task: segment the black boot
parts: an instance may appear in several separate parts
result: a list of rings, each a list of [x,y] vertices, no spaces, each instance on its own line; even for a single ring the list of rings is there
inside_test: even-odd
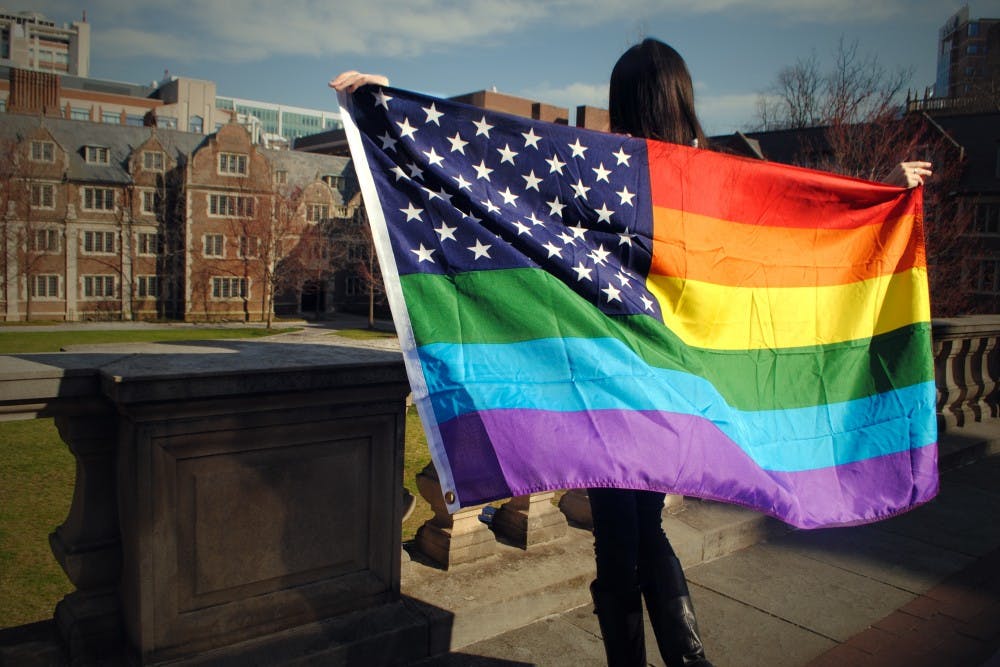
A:
[[[639,589],[625,590],[602,590],[599,586],[595,580],[590,587],[606,653],[608,667],[646,667],[646,659],[641,596]]]
[[[667,667],[713,667],[705,655],[694,611],[680,564],[676,558],[672,558],[666,570],[653,573],[648,581],[643,582],[642,591],[659,650]]]

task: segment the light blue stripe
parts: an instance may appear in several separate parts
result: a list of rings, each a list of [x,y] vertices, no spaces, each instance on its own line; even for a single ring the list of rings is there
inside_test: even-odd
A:
[[[708,380],[679,371],[651,368],[617,339],[547,339],[508,344],[433,344],[418,348],[436,418],[440,423],[467,413],[497,409],[528,409],[568,412],[606,409],[667,412],[699,416],[713,423],[765,470],[790,472],[816,469],[872,458],[934,443],[937,437],[934,382],[928,382],[861,399],[813,407],[762,411],[742,411],[731,408]]]

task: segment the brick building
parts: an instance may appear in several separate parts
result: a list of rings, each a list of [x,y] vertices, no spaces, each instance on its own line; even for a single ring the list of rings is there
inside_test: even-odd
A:
[[[207,136],[158,128],[84,123],[49,117],[8,113],[0,115],[0,241],[0,311],[6,321],[112,319],[263,320],[276,311],[282,314],[321,313],[365,300],[349,263],[365,254],[366,242],[359,226],[363,216],[348,159],[265,149],[254,144],[245,128],[232,123]]]

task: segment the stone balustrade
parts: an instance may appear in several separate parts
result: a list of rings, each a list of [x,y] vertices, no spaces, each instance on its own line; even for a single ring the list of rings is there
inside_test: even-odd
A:
[[[426,611],[400,598],[402,444],[407,383],[398,353],[302,343],[220,341],[185,345],[146,345],[0,357],[0,420],[52,416],[77,463],[76,482],[69,516],[50,536],[52,551],[76,589],[56,606],[55,621],[70,655],[80,664],[122,654],[135,664],[223,659],[261,661],[274,653],[318,656],[328,664],[345,664],[363,652],[367,665],[394,664],[433,654]],[[418,487],[435,514],[419,531],[413,545],[443,568],[493,555],[498,538],[526,549],[559,537],[570,526],[589,528],[589,505],[584,490],[567,491],[556,508],[552,492],[511,499],[493,514],[492,531],[480,518],[482,507],[448,515],[432,466],[418,474]],[[933,332],[939,420],[943,429],[997,417],[999,315],[934,321]]]

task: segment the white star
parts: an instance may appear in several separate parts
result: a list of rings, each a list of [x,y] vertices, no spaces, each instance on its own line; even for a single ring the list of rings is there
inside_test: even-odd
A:
[[[411,140],[415,139],[415,133],[418,129],[409,125],[408,118],[404,117],[404,122],[395,122],[400,128],[401,136],[407,137],[411,139]]]
[[[609,182],[608,175],[612,172],[604,168],[603,162],[596,168],[592,168],[596,175],[596,181],[602,181]]]
[[[584,239],[585,233],[589,230],[579,225],[576,225],[567,227],[576,239]]]
[[[585,152],[588,148],[580,144],[579,138],[577,138],[574,144],[568,144],[572,151],[572,157],[579,157],[583,158]]]
[[[419,249],[411,249],[411,251],[418,256],[418,263],[425,261],[433,263],[434,261],[431,256],[435,251],[435,249],[431,249],[425,248],[421,242]]]
[[[571,269],[577,273],[577,280],[592,280],[591,275],[593,268],[584,266],[585,265],[581,262],[576,266]]]
[[[423,211],[423,209],[417,208],[410,202],[408,208],[402,209],[398,209],[402,212],[406,213],[406,221],[415,220],[420,220],[420,215]]]
[[[533,211],[526,219],[535,226],[544,226],[544,222],[536,217]]]
[[[376,106],[382,106],[388,110],[388,101],[392,100],[393,98],[385,94],[383,90],[380,87],[373,95],[376,101]]]
[[[622,190],[617,192],[620,198],[620,203],[629,205],[634,206],[632,199],[636,196],[635,193],[630,193],[627,188],[627,186],[623,186]]]
[[[561,258],[561,249],[560,249],[550,242],[548,242],[542,246],[548,251],[548,258],[555,256]]]
[[[602,204],[602,207],[599,209],[595,209],[595,211],[598,215],[599,222],[606,222],[610,224],[611,222],[610,218],[613,213],[613,211],[607,208],[606,204]]]
[[[447,239],[455,241],[454,233],[458,227],[450,227],[442,222],[441,227],[435,229],[435,231],[439,236],[439,240],[442,242]]]
[[[515,221],[513,224],[517,229],[518,236],[523,234],[527,232],[530,236],[530,229],[531,228],[519,221]]]
[[[619,246],[624,245],[632,246],[632,240],[635,235],[625,232],[627,233],[619,233]]]
[[[489,259],[491,258],[488,252],[492,245],[485,245],[478,238],[475,246],[466,248],[474,254],[473,260],[477,260],[482,257]]]
[[[464,155],[464,148],[468,143],[461,138],[460,134],[457,131],[454,137],[449,137],[448,140],[451,144],[450,152],[458,152]]]
[[[631,156],[627,154],[625,154],[621,146],[617,152],[612,154],[617,160],[617,164],[620,165],[625,164],[623,165],[629,166],[629,160]]]
[[[550,165],[550,173],[562,173],[562,169],[565,164],[559,160],[558,155],[553,154],[552,158],[545,161]]]
[[[436,192],[429,189],[425,187],[421,188],[427,195],[430,200],[436,199],[440,199],[445,202],[450,203],[452,196],[448,194],[444,187],[442,186],[441,190]]]
[[[423,170],[415,163],[412,162],[407,165],[407,167],[410,171],[410,176],[413,178],[417,178],[423,175]]]
[[[464,189],[471,190],[471,183],[465,180],[461,173],[453,177],[456,181],[460,189]]]
[[[535,176],[533,169],[529,174],[521,176],[526,180],[526,189],[533,189],[539,191],[538,185],[542,179]]]
[[[500,209],[488,199],[481,202],[482,205],[486,207],[489,212],[493,214],[497,213]]]
[[[605,250],[602,244],[588,254],[588,257],[596,264],[604,264],[610,252]]]
[[[499,192],[500,196],[504,199],[505,203],[509,205],[515,205],[516,200],[518,199],[518,195],[512,193],[509,187],[503,192]]]
[[[619,282],[622,287],[630,286],[630,278],[620,271],[615,276]]]
[[[424,112],[427,114],[427,118],[425,124],[429,123],[433,123],[440,127],[440,123],[438,119],[444,114],[437,111],[434,103],[432,103],[430,107],[423,107]]]
[[[495,126],[488,124],[486,120],[484,115],[480,121],[473,121],[473,123],[477,128],[476,136],[481,134],[489,138],[489,131]]]
[[[557,237],[566,245],[572,244],[575,240],[573,236],[567,234],[563,230]]]
[[[378,137],[381,141],[383,150],[395,150],[395,146],[397,141],[389,135],[387,130],[382,136]]]
[[[533,128],[529,128],[529,133],[522,133],[522,135],[525,139],[525,148],[529,147],[538,148],[537,143],[541,137],[534,134]]]
[[[436,166],[440,166],[441,162],[443,161],[443,157],[437,155],[433,147],[431,147],[430,151],[424,151],[423,154],[427,157],[429,164]]]
[[[619,290],[609,283],[607,287],[601,291],[607,294],[609,304],[612,301],[617,301],[621,302],[620,295],[620,290]]]
[[[552,201],[546,202],[550,208],[549,215],[557,215],[562,216],[562,211],[566,205],[561,203],[557,196]]]
[[[575,196],[581,198],[586,198],[587,193],[591,188],[584,185],[581,178],[581,180],[571,186],[575,192]]]
[[[644,295],[642,295],[639,297],[642,302],[646,311],[652,311],[653,301]]]
[[[396,180],[397,182],[402,179],[409,179],[409,177],[401,166],[397,165],[390,170],[390,171],[396,175]]]
[[[490,182],[489,174],[494,170],[485,166],[485,160],[482,160],[479,165],[473,167],[477,172],[477,179],[484,179]]]
[[[513,165],[514,163],[514,157],[519,154],[511,149],[507,143],[503,149],[495,149],[502,155],[501,163],[508,162]]]

